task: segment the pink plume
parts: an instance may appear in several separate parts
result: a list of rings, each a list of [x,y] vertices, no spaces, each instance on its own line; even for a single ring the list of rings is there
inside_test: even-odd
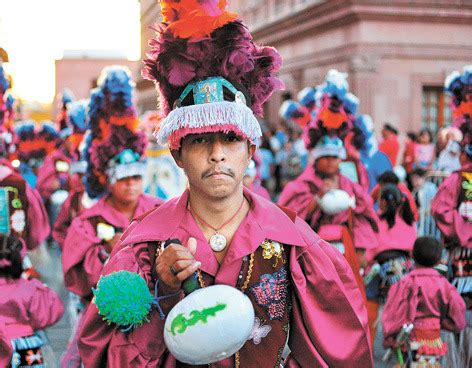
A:
[[[196,75],[195,70],[195,66],[189,63],[183,62],[175,59],[171,61],[168,72],[169,73],[168,77],[169,83],[177,87],[183,86],[189,83]]]

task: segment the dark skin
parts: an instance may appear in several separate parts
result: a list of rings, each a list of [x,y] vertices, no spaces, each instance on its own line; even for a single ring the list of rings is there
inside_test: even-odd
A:
[[[218,231],[227,238],[229,244],[223,252],[214,253],[219,263],[223,261],[227,251],[231,246],[231,241],[238,227],[249,211],[250,205],[243,195],[243,179],[245,171],[251,159],[256,147],[233,133],[224,133],[219,132],[189,135],[182,139],[180,151],[171,151],[178,166],[184,169],[188,178],[190,191],[189,204],[190,209],[206,222],[216,228],[222,226],[222,219],[230,219],[244,201],[243,206],[231,223]],[[157,259],[155,268],[159,278],[159,289],[161,295],[175,293],[181,289],[183,281],[195,272],[202,265],[194,259],[197,243],[194,238],[190,238],[186,245],[171,244],[165,248]],[[196,219],[197,223],[208,241],[215,232]],[[171,267],[175,270],[176,274],[171,271]]]
[[[143,191],[142,180],[142,176],[133,176],[131,177],[123,178],[110,186],[110,195],[105,202],[110,205],[118,211],[122,213],[129,218],[130,222],[133,219],[138,203],[139,198]],[[114,236],[105,246],[106,250],[110,253],[121,237],[122,233],[118,231]]]
[[[319,198],[323,197],[329,190],[338,188],[338,180],[339,166],[342,160],[337,157],[325,156],[317,159],[314,164],[315,172],[319,173],[324,178],[322,186],[317,194]],[[309,206],[309,213],[313,213],[319,203],[314,199]]]
[[[322,186],[317,194],[320,199],[323,195],[327,192],[332,189],[337,189],[339,186],[339,166],[342,160],[338,157],[326,156],[318,158],[315,162],[315,171],[320,174],[324,177],[324,182]],[[365,255],[365,250],[357,248],[356,251],[361,267],[365,267],[367,265],[367,261]],[[312,214],[318,205],[318,201],[313,200],[310,205],[310,211]]]

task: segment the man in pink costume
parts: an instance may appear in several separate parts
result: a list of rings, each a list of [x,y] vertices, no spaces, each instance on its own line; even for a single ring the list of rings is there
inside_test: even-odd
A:
[[[85,118],[85,111],[81,111],[78,115],[70,111],[72,104],[75,104],[74,110],[82,110],[80,106],[84,104],[83,100],[76,103],[72,102],[73,98],[70,92],[63,91],[62,102],[63,107],[61,111],[58,124],[60,128],[59,134],[63,140],[62,145],[46,158],[38,174],[37,189],[45,201],[50,200],[51,195],[58,190],[69,190],[73,189],[73,184],[70,180],[69,169],[72,159],[78,155],[78,149],[84,135],[86,129]]]
[[[104,69],[100,78],[100,85],[93,91],[89,107],[91,135],[87,141],[88,163],[87,171],[85,175],[87,195],[93,198],[100,198],[96,204],[85,210],[72,221],[63,244],[62,260],[65,286],[72,292],[81,297],[85,307],[91,299],[92,291],[113,248],[134,217],[142,215],[162,203],[159,199],[143,194],[142,178],[146,171],[144,156],[147,141],[144,133],[137,131],[137,115],[130,98],[133,88],[129,70],[119,66],[113,66]],[[77,361],[76,339],[72,339],[63,361]]]
[[[287,335],[290,328],[290,354],[285,366],[342,366],[371,367],[372,363],[366,323],[366,313],[351,271],[341,256],[323,241],[294,213],[280,208],[243,187],[243,176],[255,150],[255,140],[262,134],[254,113],[262,113],[262,104],[280,84],[274,74],[280,67],[280,58],[274,49],[254,45],[246,28],[236,19],[236,15],[224,11],[225,3],[202,2],[200,10],[194,9],[196,3],[184,1],[178,3],[162,1],[164,21],[157,30],[158,34],[148,58],[145,76],[159,83],[160,99],[167,117],[162,122],[157,135],[160,143],[168,143],[176,163],[185,170],[190,186],[182,196],[170,200],[149,214],[139,219],[128,230],[104,270],[104,274],[119,270],[128,270],[139,274],[153,291],[157,286],[156,301],[161,309],[161,314],[153,306],[148,317],[149,321],[125,334],[115,325],[106,325],[93,303],[87,310],[78,347],[86,367],[110,366],[148,367],[183,367],[168,351],[163,338],[164,316],[182,297],[182,281],[198,270],[201,274],[201,285],[225,284],[244,289],[255,310],[258,320],[271,330],[259,341],[248,340],[235,355],[211,365],[215,367],[242,366],[277,366],[281,361]],[[202,57],[184,57],[190,61],[185,70],[197,70],[199,75],[175,73],[166,71],[182,62],[180,54],[171,48],[175,42],[182,42],[181,47],[191,54],[206,50]],[[156,254],[156,245],[171,239],[178,239],[182,246],[171,240],[164,249]],[[189,34],[180,24],[202,24]],[[277,283],[278,287],[271,288],[268,282]],[[240,57],[228,57],[240,51]],[[217,45],[230,45],[223,50]],[[214,25],[208,31],[206,24]]]
[[[472,221],[471,210],[467,211],[467,201],[465,201],[465,195],[461,193],[464,188],[463,183],[470,186],[472,182],[472,155],[468,156],[465,152],[461,155],[463,164],[461,170],[457,171],[447,178],[439,188],[437,193],[432,203],[432,210],[437,226],[441,231],[448,243],[454,243],[465,248],[472,248]],[[468,207],[472,201],[468,198]],[[462,203],[465,203],[461,208]]]
[[[373,201],[361,187],[339,173],[339,164],[345,155],[344,149],[340,140],[336,138],[331,139],[327,137],[317,144],[312,153],[315,163],[307,167],[299,177],[285,187],[279,198],[279,204],[288,207],[293,210],[327,241],[340,240],[338,235],[342,232],[341,228],[347,226],[352,234],[352,242],[359,254],[364,254],[366,250],[377,248],[378,219],[373,207]],[[343,210],[335,214],[327,214],[320,205],[321,198],[331,189],[339,189],[347,192],[349,196],[355,198],[355,207]],[[346,245],[343,250],[348,250]]]
[[[72,183],[69,195],[62,205],[59,213],[53,227],[52,236],[62,250],[65,237],[73,219],[79,215],[83,210],[91,207],[97,201],[91,199],[86,193],[85,188],[82,183],[82,180],[87,168],[87,162],[85,159],[82,145],[84,145],[84,138],[72,159],[69,168],[70,182]],[[71,102],[68,114],[70,120],[76,125],[85,126],[86,120],[86,111],[88,102],[84,100]]]
[[[432,202],[432,214],[438,227],[443,235],[446,247],[449,253],[449,272],[452,284],[456,287],[464,299],[467,307],[467,326],[460,336],[460,342],[459,346],[463,348],[465,366],[470,366],[472,362],[472,256],[471,250],[472,246],[472,119],[472,64],[464,67],[463,74],[456,71],[450,74],[445,80],[445,90],[452,96],[451,105],[454,125],[460,129],[463,135],[463,139],[461,143],[461,169],[451,174],[442,184]]]

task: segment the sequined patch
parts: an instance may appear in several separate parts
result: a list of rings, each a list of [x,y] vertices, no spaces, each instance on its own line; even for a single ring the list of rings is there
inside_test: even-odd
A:
[[[268,240],[264,240],[264,242],[260,245],[263,249],[263,258],[266,259],[272,259],[275,255],[276,259],[273,265],[274,269],[277,265],[279,260],[283,260],[281,261],[284,262],[282,255],[284,250],[283,245],[277,242]]]
[[[271,320],[278,319],[278,320],[282,319],[285,312],[288,292],[288,286],[287,271],[285,267],[282,267],[279,271],[272,274],[264,274],[260,277],[259,284],[252,287],[250,289],[257,303],[265,308],[266,312]]]

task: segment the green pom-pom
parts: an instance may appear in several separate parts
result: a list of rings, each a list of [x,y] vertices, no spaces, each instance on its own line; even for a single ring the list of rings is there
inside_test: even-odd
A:
[[[148,321],[147,316],[151,308],[153,297],[149,290],[145,281],[142,277],[135,273],[127,271],[118,271],[101,277],[97,284],[97,289],[92,289],[95,296],[94,302],[98,309],[99,313],[108,324],[114,323],[120,326],[125,327],[134,328],[141,325],[144,321]]]

